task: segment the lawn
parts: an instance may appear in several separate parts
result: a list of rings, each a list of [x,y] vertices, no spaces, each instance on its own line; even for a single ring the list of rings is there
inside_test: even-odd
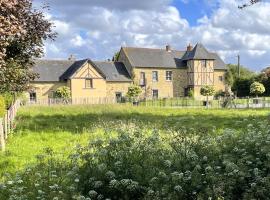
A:
[[[179,130],[188,129],[199,132],[203,134],[222,134],[224,129],[233,129],[240,131],[246,128],[248,124],[252,124],[256,126],[258,121],[262,121],[267,119],[269,115],[269,110],[221,110],[161,108],[122,106],[66,106],[34,107],[22,107],[18,113],[15,132],[9,137],[6,152],[1,154],[0,161],[0,173],[10,172],[14,172],[23,168],[28,164],[32,164],[36,162],[36,155],[41,154],[46,148],[50,148],[60,156],[64,158],[72,152],[75,146],[79,144],[84,145],[88,144],[88,142],[98,138],[109,138],[114,137],[114,132],[128,124],[134,126],[138,127],[142,130],[158,130],[164,134]]]

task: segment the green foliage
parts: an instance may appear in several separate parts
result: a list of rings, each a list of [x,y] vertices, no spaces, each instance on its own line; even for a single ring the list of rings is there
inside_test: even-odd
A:
[[[0,118],[2,118],[2,115],[3,117],[6,111],[6,107],[5,100],[3,96],[0,96]]]
[[[228,66],[227,64],[228,71],[226,73],[225,79],[227,84],[230,86],[234,86],[235,84],[235,80],[236,82],[239,77],[238,76],[238,67],[237,65],[229,64]],[[251,79],[255,77],[256,75],[255,73],[246,68],[242,66],[240,66],[240,78],[243,79]]]
[[[258,82],[255,82],[251,84],[250,89],[250,93],[255,95],[257,96],[263,94],[265,92],[265,88],[264,85]]]
[[[133,85],[128,88],[128,92],[127,92],[126,96],[132,100],[136,100],[141,93],[142,91],[141,87],[137,85]]]
[[[167,134],[163,134],[157,129],[144,129],[137,127],[132,123],[119,124],[116,129],[107,129],[107,137],[90,141],[89,145],[77,146],[76,151],[65,161],[58,160],[58,155],[47,149],[45,155],[38,156],[38,164],[22,172],[18,172],[16,176],[7,176],[1,185],[0,199],[14,199],[23,197],[28,200],[41,199],[110,199],[114,200],[123,198],[128,199],[259,199],[267,199],[269,195],[270,185],[269,165],[270,137],[269,133],[270,125],[267,119],[258,121],[254,117],[254,120],[238,118],[238,122],[246,125],[245,129],[240,132],[234,129],[226,129],[218,135],[214,127],[208,130],[202,129],[198,130],[183,127],[177,130],[168,130]]]
[[[208,85],[201,87],[200,92],[201,95],[206,96],[210,96],[214,95],[215,91],[213,86],[209,86]]]
[[[216,99],[221,98],[219,97],[224,97],[230,95],[228,93],[222,90],[220,90],[216,92],[214,96]]]
[[[45,40],[50,39],[54,39],[55,35],[52,31],[52,23],[48,21],[43,12],[45,10],[40,10],[33,8],[32,0],[17,0],[11,1],[5,0],[1,2],[0,11],[1,15],[0,22],[1,26],[0,33],[1,36],[0,41],[0,91],[2,93],[11,91],[16,93],[25,91],[29,86],[29,82],[35,79],[38,75],[31,70],[33,63],[33,58],[38,58],[42,56],[43,52],[43,45]],[[43,9],[47,7],[44,6]]]
[[[12,104],[14,100],[14,94],[7,92],[6,92],[1,95],[4,97],[6,108],[9,108]]]
[[[55,97],[58,98],[65,99],[69,99],[71,97],[71,93],[70,88],[66,86],[61,86],[63,87],[59,87],[55,92]]]
[[[252,79],[244,79],[240,78],[242,79],[236,79],[232,88],[232,91],[237,94],[238,97],[245,97],[249,96],[250,92],[250,85],[255,81]]]
[[[194,98],[194,90],[193,89],[189,89],[188,93],[188,97],[193,98]]]
[[[115,53],[112,60],[114,61],[118,61],[120,55],[120,51],[119,51]]]
[[[268,68],[263,69],[259,76],[256,79],[256,81],[261,82],[265,87],[265,91],[264,95],[266,96],[270,96],[270,67],[266,67]]]

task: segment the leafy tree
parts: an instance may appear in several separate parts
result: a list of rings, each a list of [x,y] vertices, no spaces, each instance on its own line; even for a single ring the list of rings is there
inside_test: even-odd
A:
[[[56,90],[55,95],[56,98],[68,99],[71,98],[71,92],[69,87],[63,86],[61,87],[60,87]]]
[[[119,51],[115,53],[112,59],[114,61],[118,61],[120,53]]]
[[[251,84],[250,89],[250,93],[255,95],[257,96],[263,94],[265,92],[265,88],[264,85],[258,82],[255,82]]]
[[[34,73],[30,70],[33,65],[33,58],[41,57],[43,53],[44,40],[49,39],[54,39],[55,35],[52,31],[52,23],[45,19],[43,12],[32,8],[32,0],[1,0],[0,3],[0,45],[0,92],[4,92],[8,91],[13,93],[28,90],[29,82],[35,79],[38,75]],[[43,7],[44,10],[47,7]]]
[[[232,91],[239,97],[245,97],[249,96],[250,92],[250,86],[254,81],[254,79],[248,79],[240,78],[235,81],[233,86],[232,87]]]
[[[242,9],[253,5],[254,4],[261,2],[263,0],[249,0],[249,2],[248,3],[244,3],[244,4],[238,6],[239,9]]]
[[[207,97],[207,108],[209,104],[209,96],[213,96],[215,92],[214,87],[212,86],[210,86],[206,85],[208,86],[203,86],[200,90],[200,94]]]
[[[238,67],[237,65],[229,64],[227,66],[228,69],[225,76],[226,84],[230,86],[233,86],[236,80],[239,79],[238,74]],[[240,66],[240,78],[243,79],[251,79],[255,77],[257,75],[254,72],[246,68],[247,67]]]
[[[270,96],[270,67],[266,67],[268,68],[263,69],[259,76],[256,79],[256,81],[261,82],[265,87],[265,91],[264,95],[266,96]]]
[[[128,98],[129,98],[134,101],[135,99],[136,101],[139,95],[140,95],[142,91],[140,86],[137,85],[133,85],[129,87],[128,90],[127,94],[126,94]]]

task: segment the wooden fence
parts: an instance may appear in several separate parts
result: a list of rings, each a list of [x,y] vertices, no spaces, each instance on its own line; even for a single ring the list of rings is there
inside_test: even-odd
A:
[[[7,111],[3,118],[0,118],[0,147],[2,151],[5,151],[5,147],[6,141],[8,138],[9,133],[12,131],[13,126],[14,122],[18,109],[19,108],[21,104],[19,100],[17,100]]]

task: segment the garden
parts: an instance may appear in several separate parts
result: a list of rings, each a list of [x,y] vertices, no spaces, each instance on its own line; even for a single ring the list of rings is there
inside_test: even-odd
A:
[[[263,109],[252,110],[208,109],[184,109],[128,106],[124,105],[101,105],[99,106],[80,106],[22,107],[18,114],[13,134],[9,137],[6,152],[1,153],[0,164],[1,183],[0,188],[0,199],[114,199],[268,199],[270,187],[269,165],[270,161],[270,137],[269,110]]]

